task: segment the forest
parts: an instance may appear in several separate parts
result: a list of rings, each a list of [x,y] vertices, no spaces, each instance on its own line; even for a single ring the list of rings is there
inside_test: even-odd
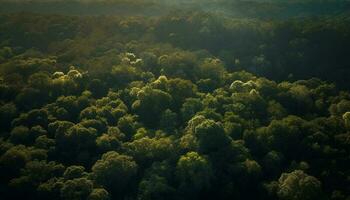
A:
[[[0,0],[0,199],[7,200],[190,200],[203,199],[234,200],[350,200],[350,5],[350,1],[314,0],[305,1],[269,0],[264,1],[194,0],[190,1],[132,0]]]

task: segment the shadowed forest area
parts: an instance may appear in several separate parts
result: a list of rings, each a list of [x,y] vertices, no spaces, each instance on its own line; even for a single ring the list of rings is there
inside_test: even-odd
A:
[[[168,0],[0,0],[0,198],[6,200],[28,199],[43,200],[171,200],[189,199],[296,200],[350,200],[350,11],[350,2],[333,0],[298,0],[294,1],[282,0],[215,0],[172,1]]]

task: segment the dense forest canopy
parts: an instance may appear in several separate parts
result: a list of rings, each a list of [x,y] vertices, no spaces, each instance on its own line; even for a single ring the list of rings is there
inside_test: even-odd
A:
[[[349,12],[350,4],[349,0],[260,0],[0,0],[1,5],[0,12],[17,12],[21,11],[45,13],[56,13],[74,15],[117,15],[138,16],[143,15],[152,16],[165,15],[173,10],[190,11],[201,11],[219,14],[225,16],[244,18],[273,18],[284,19],[292,17],[304,17],[330,15],[334,15]]]
[[[132,0],[32,0],[28,1],[0,0],[0,199],[77,200],[242,199],[291,200],[350,200],[350,192],[350,69],[349,62],[350,28],[349,1],[302,1],[272,0],[260,1],[196,0],[190,1]]]

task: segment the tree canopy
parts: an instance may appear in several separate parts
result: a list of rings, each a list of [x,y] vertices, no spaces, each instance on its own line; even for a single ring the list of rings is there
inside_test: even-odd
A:
[[[335,3],[331,1],[229,1],[225,0],[165,1],[104,1],[54,1],[6,2],[0,1],[0,199],[71,200],[167,200],[198,199],[349,200],[350,196],[350,85],[348,79],[350,73],[348,49],[350,42],[349,16],[341,10],[350,2]],[[63,6],[61,14],[17,13],[2,13],[3,6],[9,8],[13,5],[41,6],[32,9],[48,9],[49,5]],[[167,13],[171,6],[184,9]],[[67,15],[79,11],[87,15]],[[107,10],[103,15],[90,15]],[[231,13],[240,8],[242,13]],[[338,4],[338,12],[333,11]]]

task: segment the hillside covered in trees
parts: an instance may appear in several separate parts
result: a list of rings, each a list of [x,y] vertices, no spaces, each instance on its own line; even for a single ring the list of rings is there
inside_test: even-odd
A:
[[[8,10],[0,7],[0,199],[9,200],[25,199],[46,200],[142,200],[218,199],[307,200],[350,200],[350,68],[349,64],[350,20],[348,1],[223,1],[106,1],[2,1]],[[52,5],[64,5],[55,13]]]

